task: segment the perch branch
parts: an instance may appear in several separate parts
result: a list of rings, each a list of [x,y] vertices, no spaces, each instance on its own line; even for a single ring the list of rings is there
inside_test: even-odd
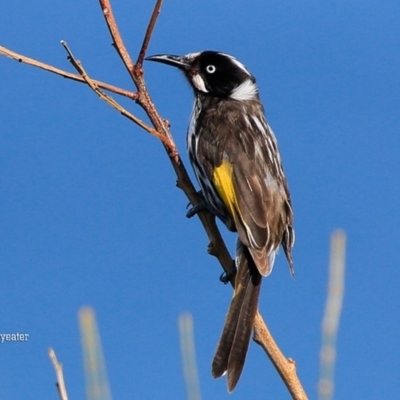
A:
[[[262,347],[278,372],[294,400],[307,400],[307,396],[296,373],[296,364],[294,360],[286,358],[280,350],[268,329],[260,313],[257,312],[254,324],[254,331],[253,340]]]

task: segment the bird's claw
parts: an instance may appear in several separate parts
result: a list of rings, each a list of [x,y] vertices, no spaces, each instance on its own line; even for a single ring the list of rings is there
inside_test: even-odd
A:
[[[236,267],[233,267],[228,273],[224,272],[221,274],[219,279],[222,283],[226,284],[230,282],[235,276],[237,271]]]
[[[191,208],[190,208],[186,214],[187,219],[188,218],[191,218],[199,212],[201,211],[208,210],[208,208],[204,200],[202,200],[202,201]]]
[[[209,210],[209,208],[204,198],[202,191],[199,191],[198,194],[200,198],[200,202],[188,210],[186,216],[187,218],[191,218],[199,212],[201,211],[208,210]],[[191,204],[190,202],[187,206],[187,209]]]

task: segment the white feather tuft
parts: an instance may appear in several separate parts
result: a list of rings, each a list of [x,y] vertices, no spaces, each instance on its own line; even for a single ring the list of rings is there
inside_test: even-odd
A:
[[[193,75],[191,79],[192,79],[193,86],[198,90],[205,93],[208,93],[208,90],[206,89],[204,81],[201,76],[197,73],[194,75]]]
[[[234,90],[230,96],[230,98],[234,99],[235,100],[242,101],[251,100],[255,98],[258,92],[258,90],[256,84],[250,79],[248,79],[245,81],[240,85],[236,88]]]

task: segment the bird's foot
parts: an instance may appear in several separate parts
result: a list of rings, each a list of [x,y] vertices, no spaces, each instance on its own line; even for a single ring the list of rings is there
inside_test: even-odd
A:
[[[205,210],[210,211],[211,211],[202,193],[202,191],[199,191],[198,194],[201,199],[199,203],[195,205],[187,211],[186,217],[189,218],[191,218],[198,213]],[[191,206],[190,205],[190,203],[189,203],[187,207]]]
[[[222,283],[226,284],[232,281],[232,280],[235,276],[237,272],[237,269],[234,265],[231,270],[228,272],[223,272],[220,276],[220,278],[219,278]]]

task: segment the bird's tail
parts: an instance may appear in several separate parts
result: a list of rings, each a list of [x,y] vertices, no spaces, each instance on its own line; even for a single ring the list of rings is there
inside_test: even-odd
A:
[[[238,239],[236,255],[237,274],[235,280],[235,285],[234,294],[228,312],[225,323],[212,364],[212,374],[215,379],[227,373],[227,381],[229,393],[234,390],[240,377],[244,364],[251,336],[254,319],[258,308],[258,301],[261,285],[261,276],[247,248]]]

